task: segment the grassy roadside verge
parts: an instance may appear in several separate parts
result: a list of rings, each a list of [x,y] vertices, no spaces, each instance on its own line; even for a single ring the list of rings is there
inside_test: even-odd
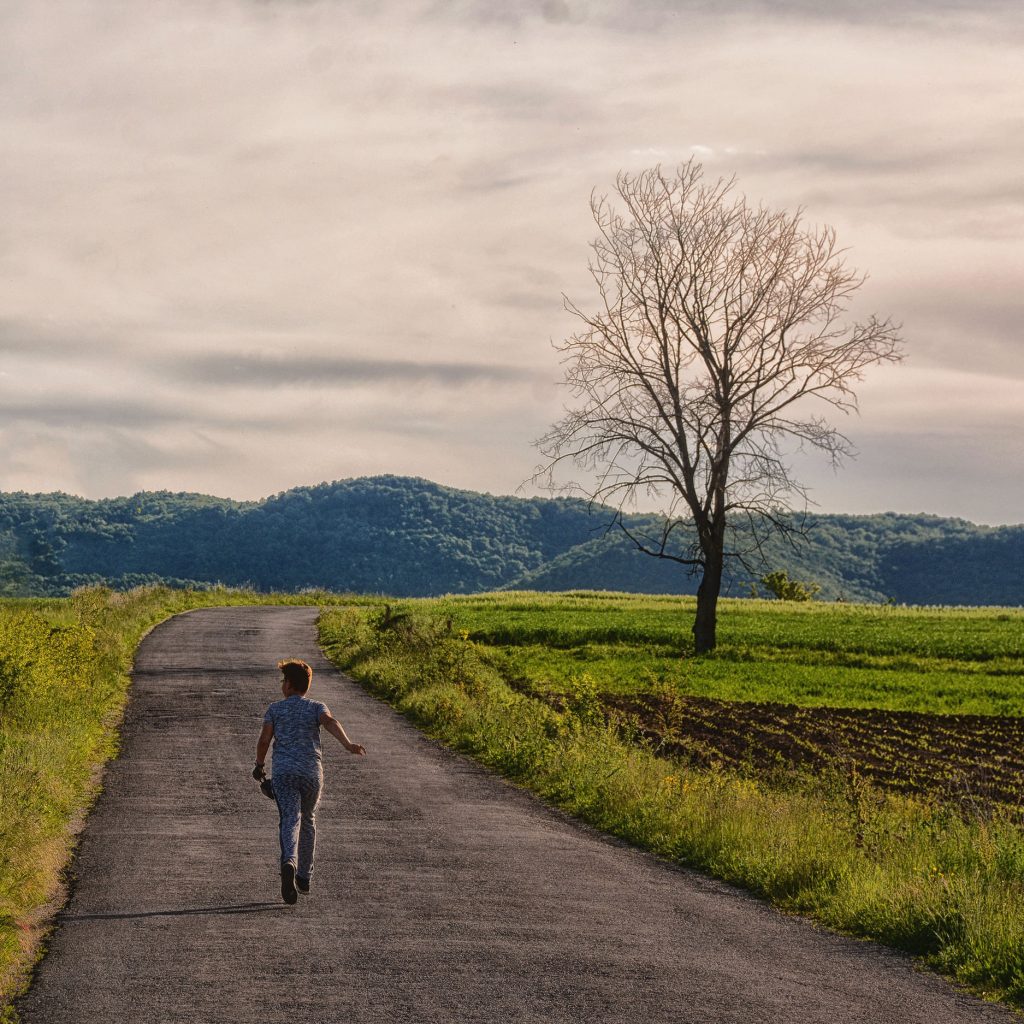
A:
[[[629,722],[607,723],[592,686],[569,688],[562,710],[509,687],[485,651],[447,621],[443,610],[394,611],[381,606],[331,610],[320,617],[320,636],[325,652],[337,664],[442,741],[470,755],[580,818],[653,852],[747,888],[785,910],[805,914],[830,927],[903,950],[988,997],[1024,1008],[1024,832],[1008,811],[968,817],[939,802],[880,792],[857,777],[839,773],[765,780],[737,771],[692,769],[658,756],[630,732]]]
[[[92,587],[68,599],[0,601],[0,1023],[12,1020],[13,1011],[4,1007],[23,988],[38,951],[46,921],[61,890],[61,873],[71,857],[77,827],[98,792],[99,769],[116,752],[118,727],[128,691],[132,661],[139,642],[154,625],[179,612],[201,607],[264,603],[318,604],[320,595],[279,596],[227,590],[181,591],[149,586],[123,594]]]

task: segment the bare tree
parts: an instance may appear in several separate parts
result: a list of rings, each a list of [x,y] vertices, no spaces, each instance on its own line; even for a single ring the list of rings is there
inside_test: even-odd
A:
[[[568,461],[587,471],[586,481],[566,487],[617,510],[617,522],[642,552],[681,563],[701,575],[693,633],[698,654],[715,648],[717,605],[727,560],[758,552],[767,530],[792,530],[796,500],[806,508],[806,492],[792,476],[785,456],[795,445],[820,449],[837,464],[852,451],[848,439],[821,416],[812,399],[848,414],[857,408],[852,385],[869,365],[902,358],[897,325],[873,316],[862,323],[843,323],[849,300],[865,279],[846,265],[832,227],[805,228],[801,215],[751,206],[728,179],[705,185],[701,166],[692,160],[667,176],[660,167],[616,178],[617,205],[606,196],[591,195],[591,208],[598,230],[589,267],[601,300],[596,313],[585,312],[565,297],[565,307],[582,321],[582,329],[558,346],[576,405],[536,443],[547,460],[536,475],[554,486],[555,470]],[[641,492],[669,501],[656,535],[639,532],[624,514]]]

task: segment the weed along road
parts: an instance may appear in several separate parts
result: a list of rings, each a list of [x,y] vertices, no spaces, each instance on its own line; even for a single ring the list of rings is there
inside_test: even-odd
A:
[[[120,756],[107,770],[102,795],[88,822],[74,869],[77,880],[28,993],[17,1006],[26,1024],[98,1024],[359,1022],[663,1022],[704,1024],[1011,1021],[1011,1013],[968,997],[903,957],[873,945],[835,936],[773,911],[753,898],[600,837],[463,759],[446,752],[330,667],[316,648],[315,608],[233,608],[192,612],[166,622],[147,637],[139,652]],[[275,808],[249,776],[264,708],[279,697],[278,659],[304,657],[316,670],[311,695],[325,702],[368,756],[352,757],[324,734],[326,790],[318,817],[317,862],[310,895],[287,907],[280,898]]]

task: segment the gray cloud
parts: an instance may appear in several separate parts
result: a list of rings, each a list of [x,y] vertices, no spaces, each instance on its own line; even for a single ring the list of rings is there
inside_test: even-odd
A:
[[[52,473],[59,468],[62,473],[59,489],[89,497],[125,495],[148,489],[167,489],[216,491],[215,487],[192,486],[189,481],[213,484],[218,474],[229,472],[238,455],[194,430],[175,438],[173,444],[131,426],[127,427],[112,426],[99,422],[79,422],[73,432],[62,430],[59,425],[39,424],[0,426],[0,475],[18,480],[19,488],[30,492],[52,491]]]
[[[46,358],[59,357],[63,359],[79,357],[90,359],[104,344],[90,328],[74,328],[67,325],[55,325],[51,327],[46,324],[24,319],[0,319],[0,355],[36,355]]]
[[[926,0],[909,0],[896,6],[885,0],[845,0],[824,4],[809,0],[731,0],[725,5],[729,9],[772,16],[780,15],[800,20],[817,19],[864,25],[893,24],[897,25],[932,26],[940,25],[943,18],[960,17],[976,24],[980,21],[1020,24],[1020,7],[1012,0]],[[698,2],[693,5],[707,10],[714,5],[710,2]]]
[[[887,511],[913,514],[937,512],[984,524],[1024,523],[1024,477],[1005,473],[1006,466],[1020,465],[1022,452],[1017,421],[1005,419],[984,429],[907,433],[894,432],[859,434],[859,457],[850,461],[835,475],[819,460],[806,460],[799,465],[800,478],[809,486],[811,498],[822,504],[825,511],[844,511],[859,514]]]
[[[557,27],[584,23],[597,24],[623,31],[651,32],[685,24],[695,18],[743,17],[765,19],[786,19],[801,23],[812,21],[856,25],[917,26],[933,29],[951,19],[959,19],[964,26],[999,31],[992,23],[1001,23],[1003,32],[1010,26],[1022,27],[1020,5],[1013,0],[913,0],[896,5],[884,0],[835,0],[826,4],[811,0],[634,0],[627,4],[613,0],[529,0],[517,3],[496,3],[492,0],[452,0],[430,4],[425,9],[426,17],[464,21],[467,17],[484,24],[524,25],[540,20]]]
[[[839,192],[844,202],[860,208],[869,207],[886,218],[896,216],[903,225],[919,217],[924,210],[943,209],[948,223],[949,213],[976,215],[994,207],[1006,213],[1007,209],[1024,210],[1024,184],[1012,168],[999,166],[1006,151],[1006,135],[1016,136],[1021,129],[1001,127],[986,139],[974,140],[971,146],[921,148],[910,150],[894,140],[885,151],[866,152],[854,141],[844,148],[826,147],[813,151],[789,153],[775,157],[776,171],[828,180],[833,192]],[[821,200],[827,193],[820,187],[808,191],[808,204]],[[947,224],[917,226],[916,233],[942,231]]]
[[[989,293],[972,287],[969,281],[947,282],[945,300],[941,306],[936,304],[934,294],[910,291],[898,296],[890,295],[888,302],[897,307],[904,326],[904,334],[911,340],[914,362],[941,366],[955,370],[987,373],[1018,382],[1024,390],[1024,355],[1021,350],[1021,326],[1024,321],[1024,294],[1008,287],[993,287]]]
[[[0,407],[0,428],[26,423],[73,430],[97,426],[133,430],[189,422],[194,418],[187,412],[166,407],[162,408],[126,399],[122,400],[56,399],[43,398],[38,400],[12,399],[5,400]]]
[[[537,372],[509,366],[474,363],[447,363],[368,359],[342,356],[332,357],[313,357],[301,355],[296,358],[252,355],[211,355],[176,361],[171,364],[172,372],[193,384],[248,387],[277,387],[297,385],[334,386],[375,384],[380,385],[434,385],[448,390],[480,385],[519,385],[543,379]]]
[[[93,494],[152,485],[254,498],[298,483],[370,472],[408,472],[467,487],[512,492],[534,466],[530,442],[559,414],[561,369],[547,342],[576,328],[560,307],[562,291],[586,308],[596,299],[586,272],[590,190],[607,190],[617,170],[700,157],[710,176],[736,174],[747,197],[781,207],[805,206],[809,222],[835,224],[855,266],[871,271],[863,306],[905,322],[910,359],[882,384],[865,381],[864,418],[849,425],[865,453],[848,476],[821,482],[822,505],[839,509],[869,493],[880,507],[913,505],[919,494],[939,513],[973,499],[989,518],[1018,518],[1018,495],[1005,480],[1024,476],[1022,454],[1003,444],[999,466],[977,458],[966,439],[956,450],[975,498],[919,484],[906,465],[930,465],[935,432],[951,427],[965,439],[1021,433],[1022,411],[1000,379],[1019,375],[1019,240],[1024,212],[1018,169],[1024,157],[1019,49],[1024,8],[1006,3],[767,0],[570,0],[320,3],[178,0],[154,6],[67,0],[58,19],[44,0],[0,7],[0,190],[6,199],[0,249],[0,419],[11,458],[0,462],[0,487],[70,487]],[[898,434],[907,464],[889,473],[877,438]],[[283,400],[304,413],[295,423],[280,413]],[[929,371],[944,371],[941,402]]]

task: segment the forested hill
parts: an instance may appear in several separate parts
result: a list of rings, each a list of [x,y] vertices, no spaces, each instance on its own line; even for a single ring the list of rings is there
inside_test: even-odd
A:
[[[202,495],[147,491],[131,497],[91,501],[63,494],[0,494],[0,586],[6,595],[61,594],[86,583],[105,582],[120,587],[161,580],[180,585],[250,585],[262,590],[314,588],[411,596],[499,589],[605,589],[673,593],[693,592],[696,582],[682,567],[636,553],[620,534],[606,534],[607,514],[574,500],[499,497],[451,489],[418,478],[374,477],[297,488],[258,502],[239,502]],[[871,516],[818,515],[807,539],[796,551],[778,542],[767,549],[765,569],[786,569],[791,576],[821,584],[821,598],[935,604],[1024,604],[1024,527],[985,528],[954,519],[886,514]],[[748,594],[750,578],[740,574],[727,581],[728,592]]]

